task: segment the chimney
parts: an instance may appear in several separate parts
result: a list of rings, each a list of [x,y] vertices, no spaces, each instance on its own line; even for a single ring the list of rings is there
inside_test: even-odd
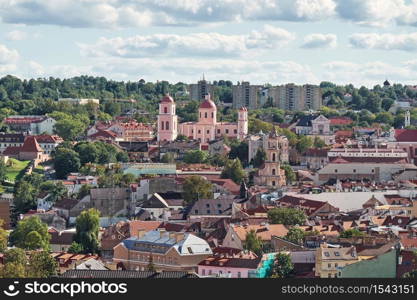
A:
[[[159,228],[160,235],[161,239],[166,232],[166,229],[164,228]]]
[[[184,233],[180,232],[181,233],[176,233],[175,238],[176,236],[176,241],[177,243],[184,239],[185,236]]]
[[[145,234],[147,232],[143,229],[138,229],[138,238],[142,238]]]
[[[169,232],[169,238],[171,239],[175,239],[176,235],[176,233],[174,232]]]

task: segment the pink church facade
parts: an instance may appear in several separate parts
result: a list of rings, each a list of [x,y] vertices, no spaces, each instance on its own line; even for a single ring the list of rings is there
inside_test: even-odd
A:
[[[168,97],[172,99],[169,95],[164,97],[160,104],[160,109],[158,119],[158,141],[174,141],[178,134],[186,136],[190,139],[200,141],[202,145],[208,145],[209,142],[223,136],[226,136],[230,138],[236,138],[242,140],[248,135],[248,112],[246,108],[242,107],[238,113],[238,123],[221,122],[217,122],[217,108],[214,102],[210,99],[210,95],[207,95],[204,101],[200,104],[197,122],[188,122],[179,124],[177,131],[173,132],[174,131],[167,132],[166,128],[168,123],[168,128],[172,128],[170,121],[177,125],[177,117],[175,114],[175,101],[169,102],[165,99]],[[174,114],[170,114],[170,112],[174,112]]]

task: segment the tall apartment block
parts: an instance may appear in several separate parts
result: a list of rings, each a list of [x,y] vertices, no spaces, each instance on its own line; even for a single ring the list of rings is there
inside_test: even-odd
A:
[[[233,108],[238,109],[242,107],[246,107],[250,109],[255,109],[258,107],[262,89],[262,85],[252,85],[248,82],[238,82],[238,84],[232,86],[233,102]]]
[[[271,97],[274,106],[284,110],[294,111],[315,110],[319,110],[322,105],[322,95],[320,87],[315,85],[305,85],[301,86],[293,84],[284,85],[268,88],[268,90],[263,92],[265,95],[265,97]]]
[[[191,84],[189,85],[190,95],[191,100],[200,101],[204,99],[207,94],[209,94],[213,96],[213,86],[210,82],[206,81],[204,78],[201,80],[197,82],[199,83],[195,84]]]

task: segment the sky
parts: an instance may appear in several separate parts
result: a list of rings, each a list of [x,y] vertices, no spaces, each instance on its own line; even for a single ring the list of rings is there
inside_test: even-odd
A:
[[[204,76],[209,81],[219,80],[248,81],[254,84],[317,84],[323,81],[369,87],[380,84],[387,79],[391,82],[417,85],[417,0],[58,0],[0,0],[0,77],[9,74],[24,78],[54,77],[67,78],[80,75],[104,76],[110,79],[135,81],[142,79],[148,81],[167,80],[171,82],[195,83]]]

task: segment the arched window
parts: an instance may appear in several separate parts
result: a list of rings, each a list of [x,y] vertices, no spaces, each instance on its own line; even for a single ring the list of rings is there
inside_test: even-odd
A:
[[[161,125],[161,129],[164,130],[164,122],[162,120]]]
[[[214,112],[211,113],[211,118],[214,118]]]
[[[276,174],[276,169],[272,169],[272,175],[275,176]]]
[[[169,123],[170,122],[166,121],[166,130],[169,130]]]
[[[275,162],[276,160],[276,155],[274,152],[272,155],[272,161]]]
[[[168,113],[167,107],[164,107],[164,112],[165,114]]]
[[[205,112],[205,118],[209,117],[208,116],[207,112]]]

